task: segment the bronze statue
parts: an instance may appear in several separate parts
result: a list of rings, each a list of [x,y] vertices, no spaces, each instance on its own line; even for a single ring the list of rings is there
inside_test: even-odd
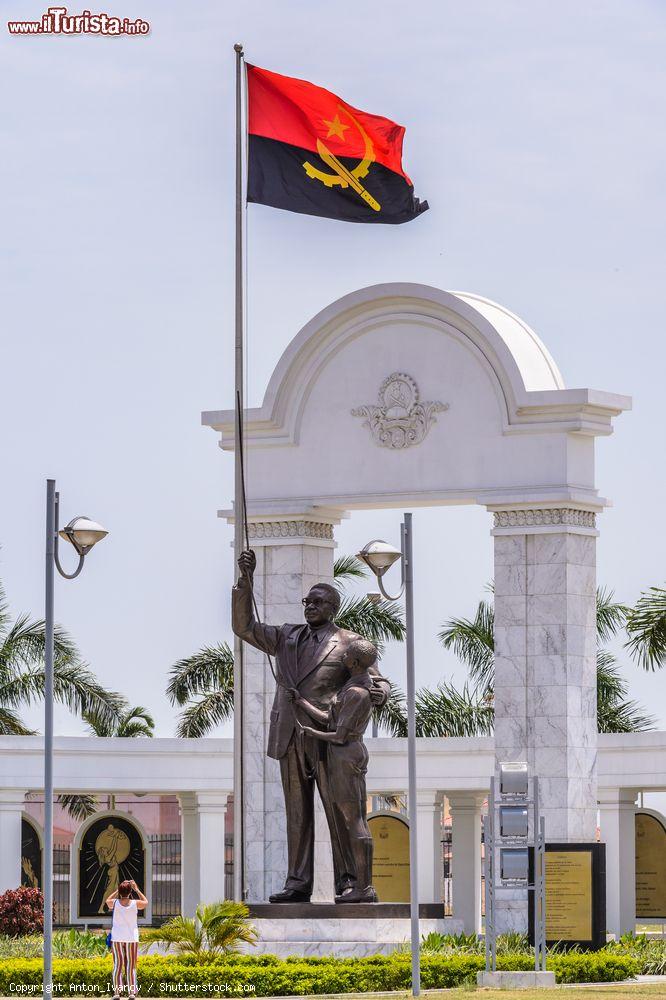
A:
[[[367,797],[365,775],[367,770],[368,752],[362,738],[372,713],[371,691],[374,683],[368,671],[377,660],[377,650],[373,644],[362,638],[350,642],[341,659],[350,674],[350,679],[333,699],[327,713],[321,710],[293,691],[294,703],[301,708],[315,721],[328,727],[325,732],[310,726],[298,726],[302,732],[326,743],[330,790],[337,833],[346,869],[353,872],[356,878],[355,885],[346,887],[335,899],[335,903],[377,902],[377,895],[372,883],[373,840],[367,822],[366,809]]]
[[[256,558],[254,552],[247,550],[239,558],[240,577],[232,592],[232,626],[235,633],[252,646],[276,658],[277,685],[270,721],[267,755],[279,760],[287,821],[288,871],[284,889],[270,896],[270,902],[296,903],[310,901],[313,884],[314,843],[314,786],[318,789],[329,827],[333,857],[336,899],[349,898],[369,887],[358,884],[367,878],[365,871],[357,871],[358,852],[350,851],[348,834],[343,844],[338,828],[339,820],[335,808],[331,769],[325,742],[300,729],[311,721],[304,709],[295,702],[296,695],[325,714],[352,676],[344,658],[351,644],[360,640],[359,636],[335,625],[333,619],[340,607],[340,594],[331,584],[321,583],[314,585],[303,601],[306,624],[267,625],[257,621],[253,614],[252,591]],[[370,683],[369,698],[372,705],[382,705],[391,688],[374,663],[366,669]]]

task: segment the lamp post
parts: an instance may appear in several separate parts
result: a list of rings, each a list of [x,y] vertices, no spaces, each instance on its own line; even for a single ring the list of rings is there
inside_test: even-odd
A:
[[[81,571],[86,556],[96,543],[108,534],[101,525],[85,516],[75,518],[59,532],[59,494],[55,488],[55,480],[47,479],[45,587],[45,713],[44,736],[44,854],[43,875],[44,897],[44,939],[43,994],[45,998],[52,993],[52,929],[53,907],[53,701],[54,679],[54,566],[65,579],[74,579]],[[67,573],[61,566],[58,549],[58,536],[72,544],[79,557],[79,562],[73,573]]]
[[[371,541],[358,553],[357,558],[366,564],[375,576],[382,595],[389,601],[399,600],[405,594],[407,703],[408,717],[408,791],[410,843],[410,906],[411,928],[412,990],[414,996],[420,996],[420,944],[419,919],[416,785],[416,736],[414,658],[413,581],[412,513],[405,513],[401,529],[401,550],[397,549],[382,540]],[[390,596],[384,588],[382,578],[391,566],[399,559],[401,563],[401,589],[397,596]]]

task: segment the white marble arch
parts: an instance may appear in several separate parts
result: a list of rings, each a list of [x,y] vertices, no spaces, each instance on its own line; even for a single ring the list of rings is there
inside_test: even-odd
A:
[[[78,909],[79,873],[78,858],[80,844],[89,827],[100,820],[117,818],[134,825],[140,834],[144,850],[145,866],[145,886],[139,886],[148,898],[148,904],[143,911],[139,911],[138,920],[139,924],[151,925],[152,919],[152,849],[150,841],[143,825],[131,814],[116,810],[106,810],[92,814],[78,829],[70,848],[70,924],[111,924],[111,913],[92,917],[79,916]]]
[[[511,311],[478,295],[449,292],[418,284],[390,283],[354,291],[321,311],[292,339],[273,372],[261,406],[246,412],[246,464],[250,541],[258,553],[257,590],[261,615],[272,622],[301,620],[300,599],[311,584],[332,575],[335,525],[352,509],[477,503],[492,513],[495,554],[495,760],[525,760],[539,777],[549,837],[559,841],[594,840],[596,828],[596,758],[595,571],[596,517],[606,504],[596,488],[594,455],[595,437],[612,434],[612,419],[631,406],[630,398],[586,388],[567,389],[555,362],[538,336]],[[248,897],[258,901],[279,885],[285,864],[282,800],[275,766],[263,758],[272,685],[263,657],[248,651],[245,669],[245,757],[250,796],[246,796]],[[381,447],[364,418],[352,412],[376,403],[381,384],[394,373],[404,373],[417,385],[421,401],[440,404],[425,434],[409,447]],[[222,450],[234,451],[234,408],[203,413],[201,422],[218,432]],[[508,905],[505,926],[523,927],[525,913]],[[579,330],[571,314],[572,338],[597,334]],[[219,512],[232,521],[232,509]]]
[[[297,502],[345,508],[451,503],[501,503],[519,490],[522,498],[583,501],[602,507],[594,485],[593,437],[611,433],[611,418],[630,406],[629,398],[589,389],[565,389],[557,365],[537,335],[507,309],[479,296],[448,292],[418,284],[394,283],[369,287],[345,296],[319,313],[292,339],[273,372],[261,407],[246,412],[248,492],[255,512]],[[375,447],[362,419],[351,415],[354,408],[375,402],[382,379],[398,370],[415,378],[422,398],[449,404],[420,445],[399,451]],[[234,409],[204,412],[202,422],[220,433],[221,448],[233,451]]]

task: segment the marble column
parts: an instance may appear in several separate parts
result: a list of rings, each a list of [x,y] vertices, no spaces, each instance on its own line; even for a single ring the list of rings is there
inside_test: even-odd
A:
[[[225,819],[228,796],[226,792],[196,792],[199,833],[199,902],[208,903],[223,901],[225,897]]]
[[[270,894],[283,888],[287,870],[286,819],[278,762],[265,756],[275,684],[266,656],[245,644],[244,758],[245,764],[245,865],[248,901],[266,901]],[[250,507],[248,526],[251,547],[256,551],[255,593],[260,618],[269,624],[298,623],[304,621],[302,599],[315,583],[333,581],[334,546],[333,525],[339,523],[341,514],[314,507],[297,510],[255,513]],[[314,900],[334,900],[333,873],[329,833],[322,807],[315,792],[316,812]]]
[[[187,917],[192,917],[200,900],[200,886],[199,882],[200,874],[199,841],[200,836],[199,825],[199,814],[196,793],[187,792],[178,794],[179,810],[181,825],[181,913]]]
[[[453,915],[454,919],[462,920],[465,933],[481,933],[481,809],[486,795],[466,792],[460,792],[448,796],[452,825],[452,881]]]
[[[606,844],[606,926],[608,931],[618,936],[625,933],[634,933],[636,921],[635,848],[635,811],[637,792],[634,788],[603,789],[598,793],[601,840]]]
[[[439,791],[417,791],[416,796],[419,899],[421,903],[440,902],[441,896],[443,862],[442,839],[442,818],[443,796]]]
[[[538,775],[547,840],[551,842],[591,842],[596,838],[597,723],[596,718],[596,535],[594,511],[575,506],[534,506],[490,507],[495,513],[495,683],[494,687],[496,767],[501,761],[527,760],[530,776]],[[506,928],[521,929],[525,919],[525,906],[511,901],[512,892],[504,893],[507,909],[519,910],[509,918]],[[498,909],[504,904],[498,895]]]
[[[26,790],[0,789],[0,894],[9,889],[15,889],[21,885],[21,845],[22,815],[24,808]]]

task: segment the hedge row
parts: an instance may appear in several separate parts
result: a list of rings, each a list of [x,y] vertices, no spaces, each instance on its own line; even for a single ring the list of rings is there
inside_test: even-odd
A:
[[[272,956],[221,956],[206,962],[192,956],[148,956],[139,958],[138,980],[141,996],[218,996],[228,994],[259,996],[277,996],[403,990],[409,989],[411,969],[409,956],[380,956],[364,959],[313,958],[280,960]],[[615,981],[629,978],[639,973],[638,962],[627,956],[600,951],[595,953],[556,954],[548,958],[548,968],[554,971],[559,983]],[[54,960],[54,994],[62,996],[98,996],[110,993],[112,961],[108,957],[101,959]],[[423,988],[449,988],[476,981],[476,973],[484,967],[484,957],[476,955],[424,956],[421,963]],[[40,959],[10,959],[0,961],[0,996],[33,995],[41,991],[42,964]],[[531,970],[534,966],[530,956],[517,954],[498,957],[498,968],[504,970]]]

